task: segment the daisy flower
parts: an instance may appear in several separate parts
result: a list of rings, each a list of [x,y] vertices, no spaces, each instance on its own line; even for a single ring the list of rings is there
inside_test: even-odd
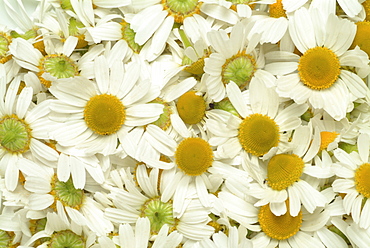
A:
[[[135,229],[129,224],[120,224],[119,228],[118,245],[123,248],[147,248],[150,243],[152,248],[156,248],[163,247],[164,243],[168,248],[175,248],[179,245],[182,240],[182,235],[176,230],[168,234],[169,230],[169,226],[166,224],[163,225],[156,236],[154,242],[150,241],[151,240],[150,229],[150,221],[148,217],[142,217],[138,218],[135,224]]]
[[[324,207],[326,203],[326,198],[314,186],[319,184],[319,179],[307,178],[307,172],[311,175],[318,178],[329,178],[334,175],[329,166],[331,162],[330,156],[326,152],[322,154],[324,158],[324,163],[316,159],[317,165],[312,166],[311,160],[316,154],[320,146],[314,141],[310,147],[311,137],[309,127],[304,127],[296,128],[291,142],[293,148],[292,153],[284,153],[275,155],[268,161],[267,165],[259,164],[266,169],[261,171],[263,175],[266,179],[264,184],[255,183],[251,183],[248,194],[260,200],[254,206],[261,206],[269,203],[271,212],[277,216],[283,215],[288,211],[290,215],[294,217],[298,215],[302,204],[310,214],[318,207]],[[286,207],[285,201],[289,198],[289,209],[284,208]]]
[[[55,140],[62,146],[72,146],[83,149],[87,154],[91,154],[101,153],[105,155],[113,154],[118,145],[118,140],[122,140],[125,134],[134,127],[148,124],[156,120],[162,112],[163,105],[154,103],[146,104],[157,96],[150,85],[149,81],[143,81],[139,79],[140,67],[137,63],[130,63],[125,65],[119,61],[115,61],[110,68],[107,59],[103,56],[99,56],[94,62],[95,76],[96,84],[82,77],[75,78],[73,83],[69,80],[59,82],[52,86],[49,90],[58,100],[52,102],[50,106],[58,123],[54,135]]]
[[[247,37],[249,40],[252,39],[253,35],[260,34],[260,43],[270,43],[275,44],[279,42],[279,46],[281,50],[293,50],[293,44],[290,38],[288,30],[288,19],[287,14],[284,8],[281,0],[277,0],[267,4],[267,2],[261,3],[264,4],[260,7],[266,7],[269,9],[265,12],[261,12],[261,14],[256,14],[248,21],[248,25],[251,25],[251,29]],[[266,4],[267,6],[262,6]]]
[[[30,44],[27,40],[20,38],[13,39],[10,49],[16,62],[22,67],[35,73],[39,78],[41,83],[46,87],[50,87],[53,81],[59,78],[67,78],[74,77],[80,73],[75,61],[76,55],[75,53],[73,57],[73,52],[76,46],[78,40],[76,37],[70,36],[64,43],[58,42],[54,44],[52,40],[44,40],[44,44],[47,41],[46,48],[47,55],[43,56],[41,52]]]
[[[210,98],[217,102],[221,101],[226,95],[225,87],[231,82],[236,83],[240,89],[244,89],[252,81],[256,79],[258,80],[265,81],[268,86],[274,84],[275,78],[272,74],[263,70],[264,62],[262,51],[255,49],[259,41],[259,35],[253,36],[251,40],[247,40],[247,32],[243,22],[240,22],[233,27],[229,36],[225,30],[212,31],[208,33],[208,38],[211,45],[215,52],[212,52],[209,57],[205,59],[205,65],[204,69],[205,73],[203,76],[207,87],[207,92]]]
[[[347,110],[354,100],[365,97],[368,90],[360,76],[355,73],[344,69],[345,66],[353,66],[357,68],[367,68],[369,60],[367,54],[359,49],[348,50],[353,40],[356,28],[355,24],[345,19],[340,19],[336,16],[332,14],[327,15],[317,9],[313,8],[309,10],[302,8],[295,12],[289,21],[289,32],[294,43],[297,48],[303,55],[299,56],[288,52],[281,52],[274,55],[280,56],[280,62],[266,64],[265,69],[280,77],[276,80],[277,87],[277,91],[280,96],[293,99],[296,103],[301,104],[306,102],[311,104],[314,109],[322,109],[329,113],[335,120],[339,120],[345,117]],[[344,33],[348,39],[339,39],[338,35]],[[323,27],[323,23],[327,23]]]
[[[178,212],[184,202],[183,194],[194,184],[200,201],[204,207],[210,207],[210,196],[209,191],[212,187],[210,181],[214,173],[223,174],[222,167],[224,163],[217,160],[221,159],[214,152],[216,146],[211,146],[207,132],[200,132],[198,135],[193,132],[189,132],[191,136],[186,136],[172,137],[156,126],[152,125],[148,125],[143,138],[147,140],[150,145],[148,152],[141,157],[142,161],[150,167],[168,170],[174,170],[181,175],[177,183],[173,182],[171,187],[175,189],[174,202],[174,210]],[[168,161],[161,161],[160,156],[162,155],[169,157]],[[208,170],[213,167],[212,173]]]
[[[105,217],[115,223],[136,223],[140,217],[147,217],[150,222],[150,231],[151,235],[158,234],[164,225],[168,225],[171,230],[175,229],[187,239],[194,240],[199,240],[209,237],[213,232],[213,228],[207,224],[211,219],[208,217],[209,211],[202,206],[198,199],[193,197],[194,189],[184,192],[183,199],[186,203],[180,206],[181,212],[177,213],[174,208],[176,203],[173,197],[175,188],[172,186],[180,183],[181,174],[175,172],[175,170],[169,170],[161,172],[156,167],[148,170],[145,164],[138,164],[135,174],[136,184],[129,168],[111,172],[111,178],[120,184],[116,186],[108,184],[102,186],[110,191],[110,194],[114,207],[105,208]],[[123,184],[126,188],[122,188]]]
[[[84,247],[91,247],[95,242],[95,233],[94,233],[87,229],[83,229],[81,224],[71,221],[67,221],[67,222],[56,213],[54,212],[48,212],[42,222],[38,223],[36,227],[37,231],[25,244],[24,242],[24,247],[69,247],[73,248]]]
[[[63,222],[69,223],[69,218],[75,222],[83,226],[85,225],[98,235],[105,235],[113,230],[113,226],[111,222],[105,219],[100,205],[90,197],[90,195],[84,190],[75,188],[71,179],[65,182],[59,181],[53,169],[48,167],[43,168],[37,165],[31,168],[26,164],[22,164],[22,168],[24,172],[26,180],[25,184],[25,188],[32,193],[29,198],[28,207],[29,209],[39,211],[51,208],[58,212],[59,215]]]
[[[332,186],[334,191],[340,193],[345,193],[343,204],[347,215],[351,214],[353,221],[359,225],[359,227],[366,229],[370,227],[370,218],[368,209],[370,208],[370,201],[366,198],[369,198],[369,190],[367,176],[367,171],[370,169],[369,158],[370,138],[368,134],[360,134],[357,140],[358,152],[352,152],[349,154],[339,148],[334,150],[334,155],[338,162],[333,165],[333,170],[338,177],[333,183]]]
[[[132,1],[133,6],[139,6],[141,7],[136,9],[141,11],[133,15],[127,22],[129,22],[131,27],[135,32],[135,42],[140,45],[142,45],[150,40],[150,49],[154,55],[157,55],[149,60],[151,61],[161,54],[166,44],[166,42],[172,30],[175,23],[182,24],[186,18],[194,18],[194,16],[201,13],[201,8],[202,3],[197,0],[176,1],[168,0],[154,0],[149,1],[137,0]]]
[[[43,141],[49,138],[48,132],[45,128],[45,124],[50,126],[51,122],[46,118],[50,111],[48,107],[49,102],[45,101],[35,106],[31,101],[33,93],[31,87],[25,87],[17,97],[21,78],[19,76],[14,79],[9,86],[5,93],[5,77],[0,78],[1,82],[0,105],[1,106],[0,133],[1,146],[0,151],[0,169],[1,175],[5,177],[5,185],[8,190],[13,191],[16,187],[18,183],[18,178],[20,169],[19,165],[24,163],[32,167],[35,163],[27,158],[31,155],[31,159],[52,167],[55,166],[58,156],[57,152],[45,144]]]
[[[233,82],[226,84],[226,91],[229,98],[239,115],[239,117],[223,111],[211,111],[206,122],[207,130],[214,135],[211,144],[218,144],[217,150],[223,153],[225,157],[233,158],[238,155],[245,157],[249,154],[267,159],[278,151],[283,149],[288,144],[286,138],[287,132],[291,131],[300,126],[301,122],[300,116],[307,110],[307,104],[298,105],[294,103],[282,109],[283,105],[279,105],[280,99],[273,88],[267,88],[264,83],[258,80],[252,80],[250,84],[248,93],[250,102],[250,108],[245,100],[243,95],[238,86]]]

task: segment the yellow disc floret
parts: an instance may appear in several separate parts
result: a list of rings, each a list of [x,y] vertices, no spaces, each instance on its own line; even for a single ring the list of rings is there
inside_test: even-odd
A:
[[[357,191],[367,198],[370,198],[370,179],[369,181],[370,175],[370,163],[365,163],[361,165],[360,165],[355,172],[355,186]]]
[[[184,122],[188,124],[195,124],[200,122],[204,116],[205,115],[206,105],[205,101],[202,96],[197,95],[195,91],[189,91],[191,92],[187,92],[181,96],[180,96],[176,105],[179,115]]]
[[[368,54],[369,57],[370,55],[370,22],[368,21],[361,21],[363,22],[358,22],[356,23],[357,29],[355,37],[351,46],[351,49],[355,48],[357,46]]]
[[[370,21],[370,0],[367,0],[362,3],[362,4],[364,8],[366,15],[365,21],[366,19],[366,21]]]
[[[270,3],[269,12],[270,17],[278,18],[281,17],[287,17],[286,14],[286,13],[283,7],[282,0],[277,0],[275,3],[271,4]]]
[[[193,176],[197,176],[203,173],[212,165],[213,159],[213,152],[208,142],[200,138],[196,137],[195,138],[191,137],[192,138],[187,138],[182,141],[178,146],[175,153],[175,160],[177,165],[185,174]]]
[[[334,141],[335,139],[339,134],[340,133],[334,132],[322,131],[321,133],[320,131],[321,142],[320,147],[320,151],[327,149],[328,145]]]
[[[265,154],[272,148],[278,146],[280,136],[279,132],[279,128],[275,121],[269,117],[261,114],[256,113],[249,116],[243,120],[239,127],[238,136],[239,141],[244,150],[252,154],[257,156],[261,156]]]
[[[268,236],[274,239],[281,240],[287,239],[295,235],[299,230],[301,226],[302,222],[302,212],[300,211],[297,216],[293,217],[290,214],[288,210],[284,215],[278,216],[275,215],[271,212],[269,204],[268,204],[261,207],[258,216],[259,223],[263,232]],[[287,209],[289,209],[289,199],[286,202]]]
[[[113,95],[107,94],[102,94],[91,97],[87,103],[84,109],[84,119],[88,127],[97,134],[102,135],[109,135],[117,132],[121,127],[126,119],[125,108],[121,101],[117,97]]]
[[[331,50],[325,47],[313,47],[315,48],[308,49],[301,57],[299,61],[298,70],[299,75],[302,82],[308,87],[315,90],[321,90],[326,89],[332,86],[337,80],[340,73],[340,63],[338,58],[336,54]]]
[[[268,164],[267,171],[267,180],[268,184],[272,189],[277,190],[282,190],[293,184],[294,182],[298,181],[303,172],[304,164],[303,160],[298,156],[294,154],[278,154],[271,158]]]

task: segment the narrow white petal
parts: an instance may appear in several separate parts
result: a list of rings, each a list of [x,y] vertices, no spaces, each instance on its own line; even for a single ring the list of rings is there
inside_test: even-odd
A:
[[[31,194],[29,198],[29,202],[28,204],[30,209],[35,210],[42,210],[46,209],[54,202],[54,198],[52,195],[48,194]]]
[[[77,189],[83,189],[85,185],[86,179],[86,173],[84,163],[79,160],[73,156],[71,156],[70,159],[70,167],[73,183],[74,187]]]
[[[109,83],[110,78],[108,65],[105,56],[100,56],[95,59],[94,68],[96,80],[100,93],[103,94],[107,93],[109,84],[108,81]]]
[[[239,88],[234,82],[231,82],[226,85],[226,89],[227,95],[229,98],[232,104],[241,116],[244,118],[248,115],[247,105],[245,103],[241,92]]]
[[[69,179],[70,175],[70,167],[69,156],[63,153],[61,153],[58,160],[57,174],[59,182],[60,181],[65,182]]]
[[[33,89],[30,87],[25,87],[20,94],[17,101],[16,110],[17,116],[21,119],[23,119],[27,110],[28,110],[29,105],[30,105],[33,94]]]

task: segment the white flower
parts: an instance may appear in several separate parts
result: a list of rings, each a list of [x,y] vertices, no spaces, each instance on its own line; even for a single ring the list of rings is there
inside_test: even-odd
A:
[[[368,134],[359,134],[357,142],[358,152],[352,152],[349,154],[340,148],[334,149],[334,155],[338,162],[333,165],[333,170],[338,177],[333,183],[332,187],[335,192],[344,193],[346,194],[343,199],[343,203],[346,214],[351,214],[353,221],[359,225],[359,227],[366,229],[370,227],[370,214],[369,216],[370,202],[368,199],[370,193],[368,185],[367,174],[370,168],[369,157],[370,139]]]
[[[233,27],[229,36],[225,30],[211,31],[208,34],[208,39],[215,52],[212,52],[209,58],[205,58],[205,65],[204,69],[205,73],[203,76],[207,87],[207,95],[216,102],[218,102],[227,97],[225,87],[231,82],[236,83],[240,89],[245,89],[252,80],[259,80],[263,81],[270,86],[275,84],[275,77],[271,74],[263,69],[264,65],[264,60],[262,50],[255,49],[260,40],[259,39],[259,35],[255,35],[249,40],[247,39],[248,33],[244,22],[240,22]]]
[[[181,177],[181,173],[175,173],[175,170],[170,170],[164,171],[160,174],[157,168],[150,169],[150,173],[147,172],[147,167],[143,164],[139,164],[136,169],[135,177],[139,187],[137,187],[129,170],[122,169],[118,171],[112,171],[111,178],[114,182],[124,181],[125,189],[120,185],[116,185],[121,188],[113,187],[108,184],[103,187],[110,190],[110,194],[114,207],[105,208],[105,217],[115,223],[135,223],[141,217],[148,217],[150,221],[150,234],[158,234],[165,224],[175,229],[187,239],[198,240],[209,237],[213,233],[213,228],[206,224],[211,220],[208,216],[209,210],[203,207],[198,199],[192,195],[196,193],[194,188],[182,192],[180,206],[176,208],[182,212],[176,212],[175,205],[179,202],[174,195],[175,189],[173,185],[178,183]],[[123,228],[127,229],[127,226]]]
[[[16,77],[9,86],[5,93],[5,77],[1,77],[0,110],[1,115],[0,126],[1,133],[0,137],[2,145],[0,151],[0,172],[5,178],[5,184],[8,190],[13,191],[17,186],[20,167],[20,164],[27,164],[32,166],[36,163],[26,158],[31,154],[33,160],[37,161],[52,167],[56,165],[58,153],[42,141],[49,138],[48,131],[46,127],[52,123],[46,117],[50,111],[48,107],[49,102],[45,101],[35,106],[31,101],[33,92],[31,87],[25,87],[18,96],[16,95],[19,88],[21,77]]]
[[[182,239],[182,235],[175,230],[168,235],[169,227],[167,224],[163,225],[156,236],[154,237],[155,239],[153,243],[151,242],[150,227],[150,220],[146,217],[142,217],[137,219],[134,230],[130,224],[120,224],[119,228],[118,245],[123,248],[147,248],[149,243],[151,243],[153,248],[158,248],[163,247],[164,243],[168,248],[176,248],[180,243]]]
[[[366,96],[368,89],[361,78],[367,75],[359,75],[343,68],[345,66],[351,66],[357,68],[361,68],[368,67],[368,55],[360,49],[348,50],[353,40],[356,30],[355,24],[347,20],[339,18],[332,14],[326,15],[318,9],[313,8],[309,10],[302,8],[295,12],[293,16],[289,19],[289,31],[292,39],[296,47],[303,55],[299,56],[289,52],[273,52],[265,56],[271,61],[281,60],[278,62],[268,62],[264,68],[268,71],[279,76],[277,80],[277,91],[280,96],[293,99],[297,104],[307,103],[311,104],[314,109],[323,109],[336,120],[342,119],[350,109],[353,101]],[[339,39],[337,35],[345,33],[346,39]]]
[[[69,218],[75,222],[83,226],[85,225],[98,235],[105,235],[113,231],[113,226],[111,222],[105,218],[101,209],[102,207],[92,199],[92,197],[83,190],[75,188],[71,180],[64,182],[58,180],[57,176],[52,168],[44,168],[36,165],[31,167],[26,164],[22,164],[22,168],[24,172],[26,180],[25,184],[25,188],[32,193],[29,198],[29,201],[27,205],[31,210],[43,210],[51,208],[57,211],[63,222],[69,223]]]
[[[55,119],[59,122],[54,135],[57,142],[63,146],[72,146],[83,149],[86,153],[91,155],[99,152],[105,155],[113,154],[118,145],[118,140],[122,140],[126,133],[134,127],[148,124],[156,120],[162,112],[163,105],[157,104],[146,104],[157,96],[151,87],[150,82],[139,80],[140,68],[137,63],[130,63],[125,65],[121,62],[117,61],[113,61],[110,68],[107,59],[103,56],[99,56],[94,62],[95,76],[96,84],[82,77],[77,77],[73,80],[60,81],[51,87],[50,92],[59,100],[51,102],[51,108],[55,115]]]
[[[217,150],[222,157],[229,158],[233,158],[238,155],[246,156],[248,152],[253,155],[267,159],[277,152],[277,150],[285,150],[284,145],[289,146],[284,136],[284,132],[288,132],[300,126],[301,122],[300,116],[307,110],[307,104],[299,105],[295,104],[283,107],[283,105],[279,106],[280,99],[273,88],[267,88],[264,83],[257,79],[250,82],[249,91],[241,92],[238,86],[233,82],[228,83],[226,87],[227,94],[232,104],[235,108],[239,116],[228,113],[224,111],[216,110],[210,112],[206,121],[207,130],[215,136],[210,140],[212,145],[218,145]],[[249,101],[244,100],[249,96]]]

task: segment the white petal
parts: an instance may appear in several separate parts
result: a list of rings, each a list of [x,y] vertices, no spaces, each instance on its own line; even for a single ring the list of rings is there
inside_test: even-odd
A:
[[[103,94],[107,93],[110,79],[109,74],[109,70],[106,58],[104,56],[100,56],[95,59],[94,68],[94,69],[96,80],[100,93]]]
[[[54,202],[54,198],[52,195],[48,194],[31,194],[29,198],[29,208],[33,210],[42,210],[46,209]]]
[[[74,187],[77,189],[83,189],[85,185],[86,179],[86,173],[84,163],[79,160],[73,156],[71,156],[70,159],[70,167],[73,183]]]
[[[25,87],[20,94],[17,101],[16,110],[17,116],[21,119],[23,119],[25,114],[28,109],[29,105],[30,105],[33,94],[33,89],[30,87]]]
[[[226,86],[226,89],[227,95],[229,98],[232,104],[241,116],[244,118],[248,115],[247,105],[245,103],[241,92],[238,86],[233,82],[229,82]]]

